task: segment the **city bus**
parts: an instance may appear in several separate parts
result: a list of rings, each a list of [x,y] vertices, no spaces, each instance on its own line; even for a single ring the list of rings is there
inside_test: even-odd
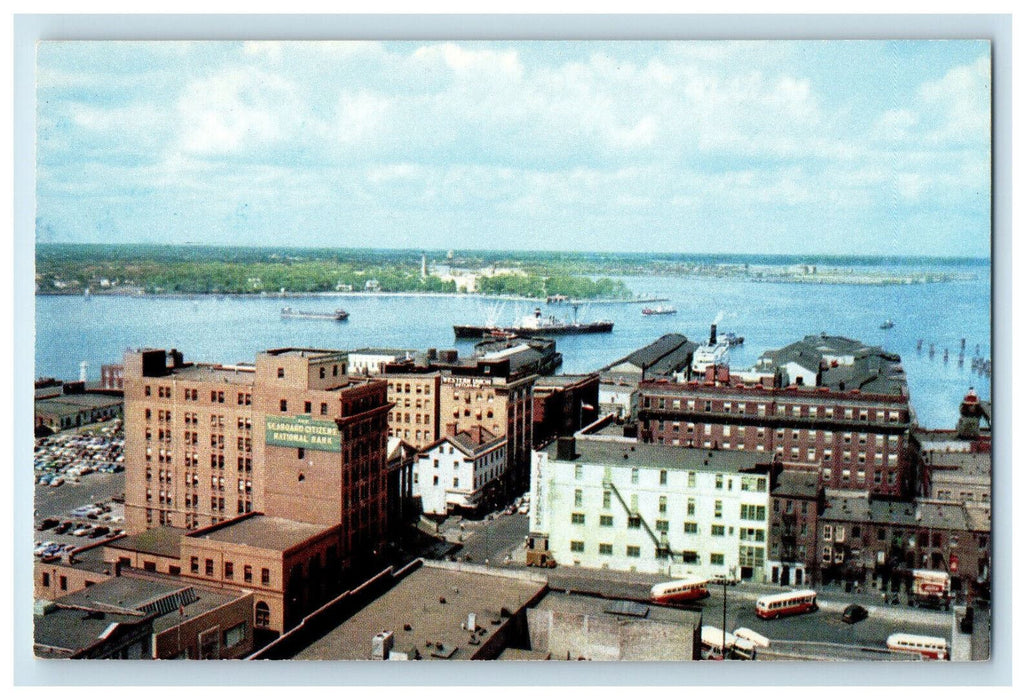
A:
[[[756,658],[756,644],[749,640],[735,636],[712,626],[704,625],[701,629],[701,639],[703,658],[715,660],[729,658],[734,658],[751,660]]]
[[[816,592],[809,590],[796,590],[757,598],[755,611],[757,616],[763,619],[779,618],[785,616],[810,612],[818,609]]]
[[[922,654],[923,657],[940,660],[949,659],[949,648],[947,642],[944,638],[925,636],[902,633],[896,633],[887,638],[886,644],[888,649],[892,651]]]
[[[683,579],[657,584],[651,588],[650,597],[653,602],[661,604],[666,604],[687,602],[707,597],[709,593],[707,589],[707,579],[699,577],[687,577]]]

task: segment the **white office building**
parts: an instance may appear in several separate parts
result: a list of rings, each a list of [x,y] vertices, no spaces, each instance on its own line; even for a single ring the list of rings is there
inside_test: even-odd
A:
[[[447,436],[431,444],[418,454],[413,470],[413,497],[420,497],[422,510],[425,514],[445,515],[455,510],[476,510],[488,499],[501,492],[503,479],[507,465],[506,436],[497,436],[485,428],[478,426],[451,436]]]
[[[618,442],[581,437],[560,439],[532,455],[530,529],[532,535],[547,538],[551,554],[558,564],[664,574],[673,577],[693,575],[763,582],[766,573],[767,525],[772,454],[698,449],[652,444]]]

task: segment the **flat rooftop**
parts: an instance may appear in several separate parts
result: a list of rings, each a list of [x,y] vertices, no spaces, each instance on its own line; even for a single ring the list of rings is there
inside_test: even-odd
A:
[[[92,613],[84,610],[59,608],[44,615],[34,617],[34,642],[37,646],[35,650],[36,655],[45,658],[66,658],[78,651],[98,642],[109,627],[115,624],[136,624],[147,618],[144,614]]]
[[[230,368],[211,365],[189,365],[171,370],[169,375],[181,381],[192,381],[208,383],[222,383],[242,385],[253,385],[255,381],[255,374],[253,369]]]
[[[169,527],[158,527],[134,535],[130,535],[114,541],[104,546],[116,549],[151,554],[159,556],[179,558],[180,554],[180,538],[189,532],[185,529]]]
[[[737,472],[753,468],[760,464],[772,464],[773,452],[747,452],[735,450],[713,450],[639,442],[631,443],[601,440],[579,439],[575,443],[575,458],[572,462],[629,467],[660,468],[712,472]],[[557,461],[558,442],[554,441],[547,448],[550,461]]]
[[[575,385],[590,378],[598,378],[598,374],[577,374],[573,375],[567,374],[561,375],[543,376],[538,378],[535,383],[535,390],[542,388],[563,388]]]
[[[260,515],[256,515],[251,517],[203,531],[197,534],[190,534],[191,538],[222,542],[275,551],[285,551],[333,528],[329,526],[312,524],[283,518]]]
[[[133,576],[120,576],[97,584],[57,600],[60,605],[113,611],[156,612],[160,615],[154,621],[154,631],[159,632],[172,627],[190,618],[195,617],[227,604],[245,594],[220,592],[166,580],[140,578]],[[180,604],[184,612],[180,616]]]
[[[347,355],[347,351],[310,348],[279,348],[263,351],[260,355],[301,357],[313,359],[337,357],[343,358]]]
[[[538,610],[552,610],[560,612],[633,620],[647,620],[657,622],[674,623],[692,627],[701,623],[700,613],[685,609],[645,604],[648,611],[645,617],[610,614],[606,612],[621,601],[578,594],[569,594],[559,591],[551,591],[534,607]]]
[[[293,659],[316,660],[370,660],[373,635],[386,630],[394,632],[394,650],[405,652],[416,649],[424,660],[440,658],[434,653],[449,654],[450,659],[470,659],[501,626],[501,607],[516,612],[535,598],[546,586],[544,579],[537,581],[491,573],[446,568],[425,564],[357,613],[297,654]],[[476,613],[476,624],[487,629],[477,646],[469,644],[470,634],[463,628],[470,613]],[[439,642],[443,648],[439,653],[436,646]]]

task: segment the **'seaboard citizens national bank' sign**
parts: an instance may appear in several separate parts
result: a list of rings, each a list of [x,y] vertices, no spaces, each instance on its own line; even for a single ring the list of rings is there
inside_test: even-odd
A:
[[[266,427],[265,444],[273,446],[294,447],[326,451],[340,451],[341,447],[340,432],[335,422],[315,420],[305,416],[297,417],[280,417],[266,416]]]

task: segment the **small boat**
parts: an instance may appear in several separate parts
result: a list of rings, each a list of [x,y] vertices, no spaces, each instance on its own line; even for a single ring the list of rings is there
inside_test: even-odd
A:
[[[744,337],[731,332],[725,332],[718,334],[717,339],[718,344],[722,344],[731,347],[742,345],[744,341]]]
[[[643,315],[649,316],[656,315],[669,315],[677,313],[677,310],[670,306],[661,305],[654,307],[644,307],[641,311]]]
[[[348,319],[349,313],[342,309],[338,309],[332,312],[318,312],[299,310],[288,307],[284,307],[281,311],[281,317],[286,318],[298,318],[323,320],[344,321]]]
[[[879,327],[884,330],[893,328],[895,324],[891,319],[886,319]]]

